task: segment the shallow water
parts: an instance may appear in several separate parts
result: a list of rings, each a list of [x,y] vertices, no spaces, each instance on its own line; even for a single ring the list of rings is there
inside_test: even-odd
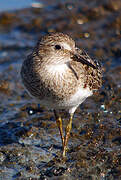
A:
[[[6,1],[1,1],[0,4],[0,12],[6,11],[10,11],[24,8],[28,8],[32,6],[32,3],[37,3],[37,1],[31,0],[25,0],[27,1],[23,0],[19,1],[15,0],[4,0]]]
[[[4,12],[0,14],[0,99],[0,179],[64,179],[68,180],[79,179],[85,179],[116,180],[121,178],[120,163],[121,124],[120,94],[121,90],[121,55],[120,51],[121,43],[120,39],[121,15],[121,3],[119,0],[113,1],[94,1],[84,0],[82,1],[52,1],[53,2],[44,1],[44,6],[40,8],[32,8],[17,10],[13,7],[14,11]],[[53,112],[49,111],[40,104],[40,112],[37,112],[38,105],[31,99],[24,89],[20,77],[20,71],[22,62],[26,56],[30,53],[40,35],[46,34],[48,32],[55,32],[57,31],[67,33],[75,39],[79,47],[85,49],[89,53],[91,57],[95,57],[100,60],[103,65],[104,71],[103,86],[99,92],[85,101],[77,110],[73,122],[73,126],[69,143],[69,148],[66,161],[64,162],[61,161],[61,142],[58,130],[53,116]]]

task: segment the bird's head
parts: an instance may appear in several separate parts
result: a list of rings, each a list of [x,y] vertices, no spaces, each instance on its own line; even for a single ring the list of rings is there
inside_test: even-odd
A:
[[[62,33],[52,33],[42,37],[38,42],[36,48],[36,52],[40,59],[46,63],[53,65],[59,64],[63,64],[71,60],[71,55],[75,50],[75,43],[69,36]]]
[[[82,64],[86,64],[86,65],[96,69],[98,66],[87,54],[87,53],[80,49],[76,47],[75,42],[74,40],[67,35],[62,33],[53,33],[46,35],[42,37],[41,38],[38,42],[36,48],[33,50],[36,51],[36,55],[39,57],[40,61],[40,62],[51,65],[59,65],[71,62],[72,61],[81,62]]]

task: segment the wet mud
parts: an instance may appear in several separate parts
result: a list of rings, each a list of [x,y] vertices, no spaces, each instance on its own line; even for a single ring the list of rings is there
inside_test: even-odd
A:
[[[121,108],[120,104],[121,100],[121,15],[121,0],[104,0],[100,1],[96,0],[68,1],[54,1],[48,2],[47,0],[37,8],[33,7],[19,10],[8,11],[0,13],[0,179],[12,180],[17,179],[66,180],[71,180],[75,179],[84,180],[117,180],[121,179],[121,171],[120,167],[121,159]],[[49,32],[61,32],[66,33],[76,40],[78,46],[84,49],[93,57],[99,59],[103,66],[103,87],[91,97],[86,100],[76,111],[73,121],[73,126],[70,137],[67,157],[64,162],[61,157],[61,141],[54,117],[52,111],[45,108],[42,104],[38,105],[29,97],[22,84],[20,76],[21,65],[24,59],[31,51],[40,36]]]

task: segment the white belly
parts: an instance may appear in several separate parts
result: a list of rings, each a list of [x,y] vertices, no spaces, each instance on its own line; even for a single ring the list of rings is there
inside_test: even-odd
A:
[[[74,112],[79,105],[83,102],[85,101],[85,99],[93,94],[93,92],[88,89],[90,88],[83,89],[85,88],[81,88],[79,87],[76,93],[69,98],[71,99],[67,100],[66,104],[67,102],[67,106],[71,107],[69,109],[70,114],[71,113],[75,113]]]

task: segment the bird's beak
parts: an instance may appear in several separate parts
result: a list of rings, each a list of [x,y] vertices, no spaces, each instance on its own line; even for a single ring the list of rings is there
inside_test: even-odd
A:
[[[96,65],[91,59],[86,52],[83,51],[77,48],[76,49],[76,50],[72,55],[71,57],[73,61],[80,62],[83,64],[87,64],[86,65],[91,67],[95,69],[97,69],[97,66]]]

